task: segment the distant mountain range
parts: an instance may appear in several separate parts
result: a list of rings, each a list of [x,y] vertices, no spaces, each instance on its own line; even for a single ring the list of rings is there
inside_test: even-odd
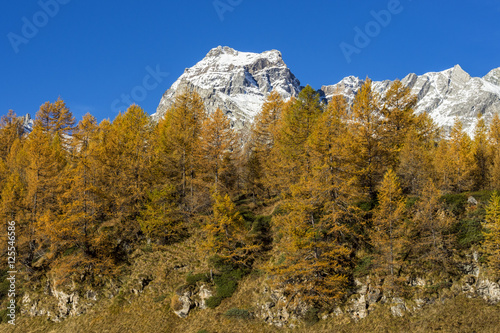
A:
[[[238,130],[248,128],[254,117],[260,110],[268,94],[274,89],[285,99],[298,95],[303,87],[284,62],[279,51],[273,50],[260,53],[240,52],[228,47],[219,47],[213,49],[198,63],[184,72],[164,94],[155,113],[151,116],[157,120],[164,116],[176,96],[186,90],[198,92],[204,101],[207,111],[212,112],[219,108],[223,109]],[[458,65],[441,72],[432,72],[421,75],[409,74],[401,80],[404,85],[410,87],[419,98],[415,113],[428,112],[437,124],[445,129],[449,129],[457,116],[464,124],[464,128],[469,134],[473,133],[477,117],[480,112],[487,121],[496,113],[500,113],[500,68],[493,69],[483,78],[472,77]],[[364,81],[356,77],[350,76],[343,79],[337,84],[324,86],[318,91],[327,102],[336,94],[341,93],[351,103]],[[383,95],[393,81],[373,81],[373,89]]]

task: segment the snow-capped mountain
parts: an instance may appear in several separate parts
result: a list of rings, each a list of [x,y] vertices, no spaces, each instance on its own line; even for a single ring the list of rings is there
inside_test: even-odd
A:
[[[401,80],[404,85],[410,87],[413,94],[418,95],[418,102],[415,109],[415,113],[428,112],[436,123],[446,130],[450,129],[457,117],[463,122],[465,130],[472,136],[479,112],[481,113],[486,121],[490,120],[494,113],[500,113],[500,68],[494,69],[482,78],[472,77],[458,65],[452,68],[441,72],[431,72],[419,76],[412,73]],[[328,101],[336,92],[344,95],[351,103],[364,81],[354,77],[349,77],[334,85],[321,87]],[[393,81],[373,81],[373,89],[383,96]]]
[[[268,94],[274,89],[285,99],[295,96],[301,91],[300,83],[286,66],[279,51],[273,50],[260,53],[239,52],[231,48],[218,46],[208,53],[205,58],[192,67],[186,70],[163,96],[155,114],[151,115],[155,119],[161,118],[172,104],[176,95],[186,91],[196,91],[204,101],[207,111],[211,113],[220,108],[226,112],[236,128],[241,128],[246,126],[260,110]]]
[[[32,129],[33,131],[34,124],[34,120],[32,119],[30,114],[26,114],[25,116],[19,117],[18,117],[20,120],[22,124],[23,132],[26,133],[31,133]]]
[[[204,59],[185,71],[163,96],[156,113],[151,116],[158,121],[165,114],[177,95],[185,91],[197,91],[202,98],[208,112],[213,112],[219,107],[227,113],[236,128],[247,128],[261,108],[268,94],[274,89],[278,91],[284,99],[297,96],[302,88],[299,81],[285,64],[279,51],[274,50],[261,53],[239,52],[231,48],[220,46],[211,50]],[[487,122],[494,113],[500,113],[500,68],[494,69],[482,78],[472,77],[458,65],[442,72],[432,72],[421,75],[411,74],[402,79],[402,83],[411,88],[413,93],[419,97],[415,113],[428,112],[437,124],[449,130],[457,116],[464,124],[464,128],[469,134],[473,133],[478,114],[482,113]],[[326,101],[330,100],[334,94],[343,94],[349,103],[353,102],[356,94],[364,82],[356,77],[350,76],[342,79],[339,83],[321,87],[320,92]],[[373,81],[373,89],[383,96],[391,84],[391,80]]]

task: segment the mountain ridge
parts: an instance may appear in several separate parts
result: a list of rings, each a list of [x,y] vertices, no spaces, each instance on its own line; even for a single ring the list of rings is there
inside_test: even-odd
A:
[[[241,52],[226,46],[219,46],[209,51],[205,57],[191,68],[187,68],[184,72],[163,95],[153,119],[158,120],[165,114],[176,96],[182,91],[197,91],[205,103],[207,111],[211,113],[219,107],[227,114],[236,128],[246,129],[260,109],[270,91],[276,89],[284,99],[297,96],[303,87],[282,59],[282,53],[276,50],[265,51],[261,53]],[[488,122],[495,113],[500,113],[500,67],[493,69],[483,77],[472,77],[458,65],[440,72],[430,72],[419,75],[411,72],[401,80],[404,85],[409,87],[419,98],[414,113],[428,112],[435,122],[448,131],[457,117],[463,122],[465,130],[469,135],[473,134],[477,116],[480,112]],[[335,84],[322,86],[318,91],[327,102],[337,93],[344,95],[349,104],[353,103],[355,95],[364,81],[354,76],[348,76]],[[383,96],[394,80],[373,81],[373,89]]]

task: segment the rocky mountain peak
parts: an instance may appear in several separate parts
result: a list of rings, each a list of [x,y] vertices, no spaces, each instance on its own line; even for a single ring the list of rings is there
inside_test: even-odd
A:
[[[492,70],[485,76],[482,78],[486,81],[498,86],[500,86],[500,67]]]
[[[465,84],[467,82],[471,79],[471,76],[466,72],[457,64],[450,71],[450,79],[457,83],[461,84]]]
[[[237,55],[238,53],[239,52],[227,46],[221,47],[223,46],[219,46],[217,47],[212,49],[207,53],[206,57],[217,57],[221,55],[222,54],[228,54]]]
[[[246,129],[260,110],[267,96],[272,90],[276,90],[285,99],[298,95],[302,88],[299,81],[291,72],[283,60],[280,52],[276,50],[265,51],[261,53],[241,52],[226,46],[219,46],[209,51],[205,57],[192,67],[187,69],[164,95],[153,118],[157,120],[162,118],[172,104],[176,96],[185,91],[196,91],[202,98],[209,113],[221,108],[232,121],[233,125],[239,129]],[[449,129],[458,116],[463,123],[464,128],[469,134],[473,133],[478,114],[482,114],[487,121],[496,113],[500,112],[500,68],[494,69],[482,78],[472,77],[458,65],[440,72],[431,72],[420,75],[411,72],[401,82],[419,97],[415,113],[428,112],[439,126]],[[321,86],[320,93],[327,102],[335,95],[343,95],[351,105],[364,80],[349,75],[336,84]],[[383,96],[393,81],[385,80],[383,81],[373,81],[373,90]]]
[[[364,81],[356,77],[352,76],[348,76],[343,79],[338,83],[334,85],[324,86],[321,87],[321,91],[323,92],[325,97],[327,101],[331,99],[334,95],[342,94],[350,105],[353,101],[356,93],[361,87]]]
[[[207,53],[206,57],[192,67],[187,69],[164,95],[153,118],[160,119],[172,104],[176,96],[185,91],[196,91],[202,98],[209,113],[213,112],[220,107],[228,116],[238,129],[253,121],[254,116],[261,108],[267,96],[274,89],[285,99],[298,95],[301,89],[300,83],[290,71],[283,60],[280,51],[272,50],[259,53],[237,51],[229,47],[218,46]]]
[[[458,65],[440,72],[430,72],[419,76],[413,73],[407,75],[401,82],[412,90],[412,93],[418,95],[418,100],[415,113],[427,112],[439,126],[443,127],[445,131],[450,129],[457,117],[463,122],[464,128],[469,134],[473,134],[478,114],[482,114],[487,122],[496,113],[500,113],[500,68],[494,69],[483,78],[472,77]],[[348,77],[334,85],[321,87],[328,101],[335,94],[343,94],[351,104],[363,81],[356,78]],[[382,96],[386,93],[392,81],[373,81],[373,89]],[[355,83],[347,86],[345,82]]]

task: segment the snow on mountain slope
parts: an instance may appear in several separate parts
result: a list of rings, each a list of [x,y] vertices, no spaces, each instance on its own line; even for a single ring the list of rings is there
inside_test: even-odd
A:
[[[494,113],[500,113],[500,68],[495,69],[482,78],[472,77],[458,65],[452,68],[441,72],[431,72],[418,76],[412,73],[406,76],[402,81],[404,85],[410,87],[413,93],[418,96],[418,102],[415,109],[415,113],[428,112],[435,122],[446,130],[450,129],[457,117],[463,122],[465,130],[472,136],[477,119],[477,115],[481,113],[486,121],[490,120]],[[350,77],[349,82],[355,82],[354,86],[345,87],[345,79],[334,85],[324,86],[320,89],[325,93],[327,100],[331,99],[335,91],[347,97],[351,103],[363,82],[357,78]],[[373,81],[373,89],[381,95],[385,94],[392,81]]]
[[[195,91],[202,97],[207,111],[211,113],[220,108],[227,113],[236,128],[240,128],[253,121],[254,116],[259,112],[268,94],[274,89],[285,99],[295,96],[301,91],[300,83],[291,72],[283,61],[281,53],[275,50],[268,51],[261,53],[239,52],[233,49],[219,46],[208,53],[205,58],[192,67],[186,70],[163,96],[156,113],[151,116],[155,119],[160,119],[172,104],[176,96],[185,91]]]
[[[268,94],[274,89],[278,91],[284,99],[297,96],[302,88],[299,81],[285,64],[279,51],[273,50],[261,53],[239,52],[231,48],[220,46],[211,50],[204,59],[185,71],[163,96],[156,113],[151,116],[157,120],[163,117],[177,95],[185,91],[197,91],[202,98],[209,113],[219,108],[223,109],[237,129],[247,128],[261,108]],[[413,93],[419,97],[415,113],[428,112],[437,124],[447,130],[452,126],[456,116],[464,123],[464,128],[469,134],[473,133],[478,114],[482,113],[487,122],[493,114],[500,112],[500,68],[494,69],[482,78],[472,77],[458,65],[442,72],[432,72],[421,75],[409,74],[402,80],[403,84],[411,88]],[[363,84],[363,80],[350,75],[334,85],[324,86],[319,90],[325,100],[329,101],[334,94],[342,94],[351,105],[357,92]],[[373,81],[373,90],[383,96],[393,81]]]
[[[32,119],[30,114],[26,114],[25,116],[19,117],[18,117],[20,120],[22,124],[24,134],[25,133],[31,133],[32,130],[34,126],[34,120]]]

